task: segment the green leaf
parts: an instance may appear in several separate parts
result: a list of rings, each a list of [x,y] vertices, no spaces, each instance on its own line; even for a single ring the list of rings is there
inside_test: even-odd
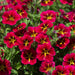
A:
[[[21,63],[19,62],[17,63],[15,68],[18,70],[22,67]]]
[[[18,74],[17,70],[13,69],[12,69],[11,73],[14,73],[11,75],[15,75],[13,74],[17,75],[18,75]]]

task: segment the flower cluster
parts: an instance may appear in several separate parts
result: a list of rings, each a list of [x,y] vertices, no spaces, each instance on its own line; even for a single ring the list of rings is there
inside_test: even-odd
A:
[[[56,66],[55,70],[52,72],[52,75],[75,75],[75,53],[70,53],[72,54],[66,54],[63,59],[63,64],[62,62],[63,66],[61,65]]]
[[[75,12],[74,11],[66,12],[62,9],[60,9],[61,15],[59,16],[65,20],[68,20],[70,22],[75,22]]]
[[[10,48],[19,49],[19,51],[17,52],[21,53],[20,55],[21,59],[22,60],[18,61],[25,65],[34,65],[41,63],[39,67],[39,71],[47,74],[52,73],[51,75],[75,75],[75,53],[72,52],[75,50],[75,12],[74,10],[66,12],[66,11],[61,8],[62,9],[59,9],[61,7],[63,6],[59,5],[56,6],[60,7],[58,8],[59,13],[56,9],[52,10],[52,5],[56,2],[57,5],[58,0],[39,0],[34,2],[35,1],[31,0],[7,0],[5,1],[9,4],[8,5],[0,6],[0,11],[5,10],[3,13],[2,15],[2,21],[0,21],[0,26],[1,34],[3,35],[4,31],[5,33],[3,39],[0,41],[2,41],[6,44],[2,44],[5,46],[0,45],[0,47],[4,47],[6,49],[5,45],[6,46],[7,46],[9,50]],[[10,75],[11,73],[11,68],[9,60],[6,59],[6,54],[4,54],[4,50],[1,49],[0,54],[0,75]],[[62,5],[65,4],[66,4],[69,6],[73,4],[73,0],[59,0]],[[40,11],[39,5],[37,8],[37,6],[40,1],[40,7],[48,6],[46,11],[41,11],[41,13],[39,13]],[[30,25],[32,24],[30,23],[35,24],[35,21],[39,22],[38,23],[37,25]],[[11,27],[10,32],[8,32],[9,28],[7,29],[8,30],[4,29],[8,27]],[[37,17],[41,17],[39,19],[39,21],[37,21]],[[32,3],[34,5],[31,5],[31,1],[35,3]],[[24,69],[23,66],[22,64],[21,68]],[[5,28],[3,29],[3,31],[1,27]],[[30,14],[29,11],[32,11]],[[58,63],[62,62],[61,64]],[[57,63],[60,65],[55,64]],[[29,21],[33,20],[32,21],[32,22]],[[0,36],[1,38],[3,37],[1,36]],[[13,61],[12,65],[14,63]],[[27,67],[26,71],[28,69]],[[51,8],[48,7],[50,6]],[[11,61],[12,62],[13,58]],[[34,7],[35,5],[35,9]],[[36,14],[37,12],[37,16]],[[34,23],[32,23],[33,21]],[[4,42],[3,40],[4,38]],[[70,53],[69,51],[70,49]],[[31,18],[32,17],[34,18]],[[2,26],[3,25],[5,26]],[[5,31],[6,30],[6,33]],[[16,45],[16,48],[15,47]],[[2,60],[3,59],[5,60]]]
[[[11,73],[11,69],[12,69],[10,65],[10,62],[6,59],[2,60],[0,57],[0,75],[10,75]]]

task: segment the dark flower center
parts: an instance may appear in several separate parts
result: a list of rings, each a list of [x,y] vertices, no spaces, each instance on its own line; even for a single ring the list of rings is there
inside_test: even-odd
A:
[[[63,72],[58,72],[58,75],[66,75],[61,73]]]
[[[32,53],[29,52],[25,54],[25,58],[28,59],[29,63],[30,61],[30,60],[34,58]]]
[[[1,71],[5,72],[6,66],[5,66],[1,64],[0,67],[0,71]]]
[[[60,39],[56,42],[61,46],[63,44],[65,44],[65,39]]]

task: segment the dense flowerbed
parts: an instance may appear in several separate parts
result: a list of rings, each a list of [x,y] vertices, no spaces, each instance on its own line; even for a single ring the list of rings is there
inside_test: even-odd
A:
[[[75,1],[73,0],[3,0],[5,1],[0,0],[0,75],[75,75]]]

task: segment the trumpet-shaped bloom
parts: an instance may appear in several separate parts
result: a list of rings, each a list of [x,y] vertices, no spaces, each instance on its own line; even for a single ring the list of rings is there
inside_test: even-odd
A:
[[[58,30],[57,35],[62,37],[66,36],[64,37],[70,37],[70,28],[65,26],[64,24],[60,24],[56,26],[54,26],[54,29],[55,31]]]
[[[6,47],[12,48],[14,46],[18,45],[17,39],[14,33],[15,32],[11,32],[7,33],[7,34],[4,38],[4,43],[8,46]]]
[[[53,1],[56,1],[54,0],[42,0],[41,2],[41,6],[48,6],[49,4],[49,6],[53,5]]]
[[[50,70],[51,72],[51,69],[55,66],[55,62],[51,61],[53,62],[48,62],[44,61],[44,63],[43,61],[39,69],[40,72],[43,72],[47,74]]]
[[[64,37],[59,39],[58,39],[56,43],[56,46],[60,48],[60,49],[64,49],[69,43],[70,42],[68,38]]]
[[[46,33],[48,28],[50,28],[54,25],[50,22],[52,21],[46,20],[48,21],[45,21],[39,25],[39,30],[44,33]]]
[[[29,50],[31,46],[31,45],[33,42],[33,38],[29,35],[24,35],[24,36],[18,39],[19,47],[19,48],[22,52],[23,49]]]
[[[31,48],[32,49],[26,50],[24,50],[21,55],[21,60],[22,58],[21,62],[25,65],[29,64],[32,65],[36,64],[37,61],[36,56],[36,51]]]
[[[37,50],[36,48],[37,56],[38,60],[43,61],[44,60],[48,62],[53,60],[53,55],[54,57],[55,53],[53,46],[52,48],[50,44],[46,44],[46,43],[42,45],[38,45]]]
[[[12,66],[11,68],[10,63],[7,59],[2,60],[0,57],[0,75],[10,75],[11,73]]]
[[[68,75],[69,73],[69,72],[66,67],[64,67],[60,65],[58,65],[57,67],[56,65],[56,69],[52,72],[52,75]]]
[[[12,10],[8,11],[5,11],[2,16],[3,20],[2,21],[3,24],[15,25],[17,21],[21,19],[20,15],[18,15],[16,11]]]
[[[75,53],[70,53],[72,54],[66,54],[63,59],[63,66],[65,66],[70,65],[75,66]]]
[[[25,29],[26,25],[25,23],[21,23],[21,24],[14,28],[13,29],[14,32],[24,29]]]
[[[52,10],[46,10],[48,11],[44,11],[39,15],[41,16],[40,20],[44,22],[44,21],[48,20],[52,22],[55,22],[56,18],[56,12]]]
[[[46,35],[42,33],[39,34],[35,37],[35,41],[39,44],[50,43],[49,37]]]

